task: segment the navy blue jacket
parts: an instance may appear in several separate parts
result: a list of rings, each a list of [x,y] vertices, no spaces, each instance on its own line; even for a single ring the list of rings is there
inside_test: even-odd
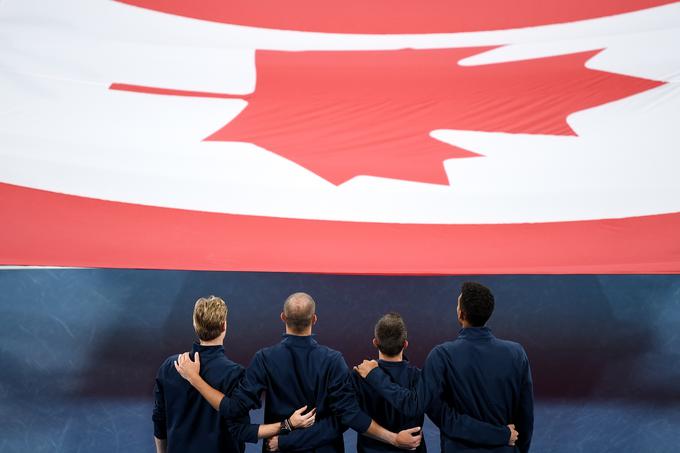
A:
[[[391,382],[388,376],[378,368],[370,372],[366,379],[369,384],[385,398],[406,414],[414,416],[427,409],[428,416],[440,427],[442,452],[470,452],[486,451],[501,452],[528,451],[533,431],[533,397],[531,373],[527,356],[520,344],[495,338],[487,327],[462,329],[457,339],[435,347],[427,358],[422,378],[415,391],[403,388]],[[520,436],[516,447],[507,446],[509,434],[506,427],[504,436],[487,436],[479,431],[480,425],[456,423],[456,419],[450,416],[450,410],[496,425],[515,424]]]
[[[297,409],[305,405],[317,409],[317,421],[312,428],[296,431],[279,437],[279,447],[284,451],[344,452],[342,433],[347,425],[360,433],[367,431],[372,419],[360,410],[355,397],[347,365],[339,352],[318,344],[312,336],[285,335],[280,343],[257,352],[253,358],[242,383],[232,394],[230,398],[223,398],[220,407],[220,414],[227,418],[243,415],[249,410],[260,406],[261,393],[266,390],[265,423],[273,423],[286,419]]]
[[[423,426],[424,416],[422,412],[417,416],[406,416],[381,396],[363,379],[357,373],[353,373],[353,383],[360,407],[378,423],[385,428],[395,433],[405,429]],[[410,365],[408,361],[400,361],[396,362],[379,360],[379,366],[394,384],[410,389],[415,390],[420,379],[421,373],[419,369]],[[372,453],[390,451],[403,451],[397,448],[366,436],[358,435],[357,440],[357,453]],[[424,440],[414,452],[421,453],[427,452]]]
[[[230,421],[224,420],[190,384],[178,374],[173,364],[178,356],[174,355],[165,360],[158,371],[154,390],[155,402],[153,411],[154,435],[160,439],[167,439],[167,453],[177,453],[244,452],[244,442],[257,443],[258,425],[251,424],[247,414]],[[231,394],[245,375],[243,367],[231,361],[226,357],[222,346],[202,346],[194,343],[191,356],[198,351],[201,359],[201,367],[200,374],[206,382],[227,395]]]

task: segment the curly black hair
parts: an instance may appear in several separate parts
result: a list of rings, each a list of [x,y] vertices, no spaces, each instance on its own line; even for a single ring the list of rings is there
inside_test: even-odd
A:
[[[465,320],[466,320],[474,327],[479,327],[484,326],[492,314],[495,306],[494,297],[489,288],[481,284],[474,282],[464,282],[461,288],[460,308]]]

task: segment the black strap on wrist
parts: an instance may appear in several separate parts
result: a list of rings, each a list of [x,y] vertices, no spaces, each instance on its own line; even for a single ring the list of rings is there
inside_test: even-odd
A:
[[[292,431],[293,429],[289,421],[289,419],[286,419],[280,422],[280,428],[279,430],[281,434],[286,434]]]

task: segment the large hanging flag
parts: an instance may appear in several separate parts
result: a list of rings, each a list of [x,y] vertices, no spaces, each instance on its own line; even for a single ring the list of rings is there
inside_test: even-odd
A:
[[[680,48],[680,3],[657,0],[608,0],[572,4],[550,0],[345,1],[213,0],[194,2],[175,0],[68,0],[47,3],[37,0],[6,0],[0,3],[0,216],[0,264],[390,274],[585,273],[680,273]]]

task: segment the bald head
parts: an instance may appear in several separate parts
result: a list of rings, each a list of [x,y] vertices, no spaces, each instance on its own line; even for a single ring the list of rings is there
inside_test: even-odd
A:
[[[292,331],[300,334],[312,325],[315,312],[315,302],[310,295],[302,292],[297,292],[289,296],[284,303],[283,313],[285,317],[286,326]]]

